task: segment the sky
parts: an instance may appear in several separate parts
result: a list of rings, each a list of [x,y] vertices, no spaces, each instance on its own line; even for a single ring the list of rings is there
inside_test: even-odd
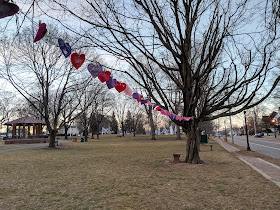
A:
[[[20,8],[21,12],[18,16],[12,17],[10,18],[0,19],[0,33],[10,34],[14,32],[15,32],[22,22],[24,15],[29,8],[30,3],[29,5],[30,0],[19,0],[15,1]],[[96,50],[97,53],[102,55],[102,59],[107,63],[111,65],[113,65],[112,64],[118,68],[122,68],[120,67],[126,68],[125,62],[119,61],[114,57],[110,55],[106,52],[100,50]],[[42,13],[39,8],[35,6],[34,11],[34,19],[36,24],[34,25],[38,25],[37,21],[42,20],[42,22],[53,22],[53,20],[52,20]],[[31,25],[31,21],[32,21],[31,17],[33,16],[33,10],[31,10],[23,23],[21,27],[29,26]],[[238,115],[233,117],[233,124],[239,125],[242,124],[243,119],[242,118],[242,113]],[[68,20],[68,24],[76,25],[77,27],[81,27],[81,23],[71,20],[66,17],[65,17],[64,21]],[[10,89],[9,85],[6,82],[5,84],[2,80],[1,84],[7,89]],[[55,11],[49,10],[49,15],[51,15],[55,14]],[[70,1],[70,4],[74,5],[77,4],[77,1]],[[134,85],[128,81],[127,81],[128,85]],[[273,110],[270,106],[268,110]],[[225,122],[229,124],[229,120],[225,120],[227,121]],[[116,73],[118,77],[121,74]],[[255,27],[256,26],[251,25],[251,27]],[[222,118],[220,121],[224,121]],[[53,35],[56,39],[55,35]]]

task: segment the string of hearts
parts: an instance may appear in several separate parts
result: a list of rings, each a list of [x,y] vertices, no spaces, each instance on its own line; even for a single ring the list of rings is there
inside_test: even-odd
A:
[[[162,114],[168,116],[173,120],[186,121],[193,120],[195,117],[186,117],[177,115],[169,112],[163,109],[159,106],[155,104],[150,102],[149,99],[143,99],[143,96],[136,92],[133,93],[132,89],[125,83],[120,82],[113,78],[110,71],[103,69],[102,65],[98,63],[96,64],[91,63],[86,67],[93,78],[98,77],[101,83],[107,82],[105,83],[109,89],[115,88],[119,93],[123,92],[129,96],[132,96],[132,98],[136,99],[138,103],[145,104],[152,106],[154,111],[158,111]],[[71,62],[73,66],[77,69],[79,69],[85,61],[85,54],[76,53],[72,53],[72,50],[70,45],[59,38],[58,41],[59,46],[65,58],[69,57],[71,54]],[[47,31],[45,23],[39,23],[39,28],[35,37],[34,42],[38,41],[44,37]]]

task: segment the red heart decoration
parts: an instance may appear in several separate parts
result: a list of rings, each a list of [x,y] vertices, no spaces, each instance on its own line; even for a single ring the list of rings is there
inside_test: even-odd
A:
[[[143,97],[144,96],[140,95],[140,99],[137,99],[138,104],[139,103]]]
[[[115,88],[119,93],[125,90],[127,86],[125,83],[121,83],[117,81],[117,83],[115,87]]]
[[[77,69],[80,67],[81,67],[85,60],[85,54],[78,55],[80,54],[77,53],[73,53],[71,56],[71,61],[74,67]]]
[[[46,26],[46,24],[45,23],[41,23],[39,26],[39,28],[35,37],[34,42],[34,43],[38,41],[44,37],[47,31]]]
[[[106,71],[102,71],[104,72],[100,72],[102,73],[98,75],[99,80],[103,83],[107,81],[108,80],[109,80],[111,73],[112,72]]]

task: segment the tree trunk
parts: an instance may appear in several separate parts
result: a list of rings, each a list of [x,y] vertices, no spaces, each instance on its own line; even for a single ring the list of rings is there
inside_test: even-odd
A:
[[[124,124],[125,123],[121,122],[122,128],[122,135],[124,138]]]
[[[187,125],[184,129],[184,130],[186,134],[186,155],[185,162],[187,163],[191,163],[200,164],[204,162],[200,160],[199,151],[199,143],[200,145],[199,139],[197,133],[197,126],[196,122],[192,121],[191,123],[187,124]]]
[[[97,134],[97,139],[99,139],[99,128],[100,130],[99,126],[99,122],[97,125],[97,131],[96,136]]]
[[[176,140],[182,140],[180,130],[180,126],[178,125],[176,125],[177,135]]]
[[[65,131],[65,139],[68,139],[67,133],[68,131],[68,126],[64,125]]]
[[[55,148],[56,146],[55,147],[55,142],[56,132],[53,130],[51,130],[50,133],[50,138],[49,147],[51,148]]]
[[[86,129],[84,130],[85,142],[88,142],[88,129]]]
[[[152,106],[149,106],[149,110],[148,113],[149,117],[149,121],[151,129],[151,136],[152,136],[151,140],[156,140],[155,135],[155,127],[153,119],[152,110]]]

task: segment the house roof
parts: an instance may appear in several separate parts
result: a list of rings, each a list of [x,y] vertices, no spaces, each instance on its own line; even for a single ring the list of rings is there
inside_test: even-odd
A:
[[[27,117],[23,117],[9,122],[5,123],[5,125],[11,125],[15,124],[19,125],[24,124],[47,124],[42,120],[41,120],[31,117],[25,116]]]

